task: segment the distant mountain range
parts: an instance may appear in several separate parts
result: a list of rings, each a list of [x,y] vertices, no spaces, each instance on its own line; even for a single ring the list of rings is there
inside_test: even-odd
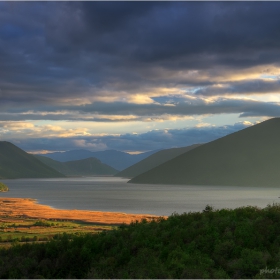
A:
[[[162,150],[155,153],[146,158],[139,162],[131,166],[120,172],[115,175],[117,177],[121,177],[132,178],[151,169],[180,155],[191,150],[200,146],[200,144],[196,144],[190,146],[178,148],[174,148]]]
[[[52,168],[44,164],[33,156],[27,153],[16,146],[9,142],[4,141],[0,141],[0,179],[25,178],[46,178],[65,177],[65,176]]]
[[[129,154],[124,152],[113,150],[109,150],[96,152],[92,152],[88,150],[82,150],[75,150],[63,152],[58,152],[45,154],[42,156],[48,157],[52,159],[57,161],[64,162],[85,159],[91,157],[97,158],[103,163],[109,165],[115,169],[120,171],[140,161],[158,151],[158,150],[151,151],[139,154]]]
[[[163,184],[205,185],[236,186],[280,186],[280,118],[275,118],[263,122],[213,141],[200,146],[135,177],[128,182],[132,183]]]
[[[133,183],[162,184],[204,185],[239,186],[280,186],[280,118],[274,118],[202,145],[195,145],[187,147],[148,152],[143,154],[132,155],[122,152],[111,150],[100,152],[92,152],[85,150],[79,150],[60,153],[47,154],[48,157],[30,155],[11,143],[4,141],[0,141],[0,179],[17,178],[50,178],[70,176],[113,175],[125,177],[134,177],[128,182]],[[116,173],[121,169],[131,164],[131,167]],[[49,157],[60,159],[60,161],[54,160]],[[69,160],[75,158],[79,160]]]
[[[117,173],[119,171],[105,164],[104,164],[99,160],[95,158],[89,158],[80,160],[64,162],[60,162],[44,156],[36,155],[35,156],[35,157],[48,166],[54,169],[67,176],[85,176],[108,175],[113,175]]]

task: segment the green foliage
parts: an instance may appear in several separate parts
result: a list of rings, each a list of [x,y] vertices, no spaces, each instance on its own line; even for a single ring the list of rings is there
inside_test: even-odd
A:
[[[32,225],[36,226],[51,227],[53,223],[50,223],[46,221],[38,220],[40,221],[37,221]]]
[[[202,211],[205,212],[210,212],[214,210],[215,209],[211,206],[207,204],[204,210]]]
[[[47,241],[65,232],[69,234],[75,234],[75,236],[81,236],[87,233],[93,234],[99,232],[116,228],[116,226],[102,225],[95,225],[95,224],[77,221],[59,221],[59,223],[46,220],[28,219],[16,218],[16,217],[11,220],[1,217],[0,230],[0,247],[7,247],[11,245],[10,243],[16,240],[20,242],[28,242]]]
[[[5,192],[9,191],[8,187],[4,184],[5,183],[0,182],[0,192]]]
[[[175,213],[166,220],[162,218],[151,222],[143,221],[121,226],[117,229],[96,234],[86,234],[79,236],[72,234],[57,234],[54,239],[43,244],[28,244],[20,245],[16,241],[10,249],[0,249],[0,278],[125,278],[226,278],[279,278],[278,269],[280,274],[280,205],[270,205],[263,210],[256,207],[244,207],[233,210],[226,209],[218,210],[207,207],[203,213],[185,213],[181,215]]]

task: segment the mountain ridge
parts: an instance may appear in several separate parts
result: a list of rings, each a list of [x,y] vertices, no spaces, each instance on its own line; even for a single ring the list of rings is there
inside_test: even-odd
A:
[[[79,150],[75,150],[63,152],[58,152],[45,154],[42,156],[48,157],[54,160],[63,162],[77,160],[85,159],[91,157],[97,158],[103,163],[109,165],[115,169],[120,171],[142,160],[152,154],[158,151],[158,150],[151,151],[139,154],[133,155],[123,152],[115,150],[109,150],[93,152],[86,150],[81,149]]]
[[[63,174],[67,176],[104,176],[102,175],[108,176],[116,174],[119,171],[112,167],[107,165],[103,163],[99,160],[95,158],[90,157],[90,158],[80,160],[63,162],[56,161],[50,158],[39,155],[35,155],[36,159],[37,158],[45,164],[49,166]]]
[[[132,178],[145,172],[181,154],[200,146],[202,144],[195,144],[189,146],[177,148],[173,148],[162,150],[161,150],[157,152],[129,167],[114,175],[118,177]]]
[[[273,118],[250,127],[246,128],[200,146],[196,148],[135,177],[128,182],[132,183],[165,184],[202,185],[246,186],[280,186],[280,174],[279,170],[280,162],[280,118]]]
[[[41,162],[33,156],[27,153],[13,144],[9,142],[5,141],[0,141],[0,178],[3,179],[29,178],[49,178],[66,177],[60,173],[46,165]]]

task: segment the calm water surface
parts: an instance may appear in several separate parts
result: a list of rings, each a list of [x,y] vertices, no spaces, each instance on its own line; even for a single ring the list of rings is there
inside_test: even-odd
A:
[[[82,178],[44,179],[30,179],[0,180],[9,187],[10,191],[6,193],[0,193],[0,197],[36,198],[40,204],[45,204],[60,209],[73,209],[88,210],[107,211],[131,213],[142,213],[160,215],[170,215],[175,212],[180,213],[192,211],[202,211],[208,203],[216,208],[233,208],[250,205],[264,207],[273,203],[280,203],[280,188],[234,187],[163,185],[133,184],[128,184],[126,179],[110,177],[86,177]]]

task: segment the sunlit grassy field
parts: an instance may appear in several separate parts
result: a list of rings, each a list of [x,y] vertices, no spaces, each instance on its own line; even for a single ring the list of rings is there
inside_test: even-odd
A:
[[[151,220],[157,216],[143,214],[131,214],[112,212],[89,211],[79,210],[67,210],[55,209],[45,205],[38,204],[34,199],[24,198],[0,198],[0,247],[7,247],[13,244],[31,242],[44,242],[58,238],[61,234],[65,233],[72,236],[78,236],[88,233],[92,234],[113,229],[122,224],[128,224],[134,221],[144,219]]]
[[[109,225],[105,225],[97,224],[86,222],[78,221],[56,220],[48,220],[14,218],[0,217],[0,247],[4,247],[11,246],[11,244],[24,242],[42,242],[57,238],[57,235],[65,233],[70,234],[80,235],[86,233],[95,233],[115,228],[115,226]]]

